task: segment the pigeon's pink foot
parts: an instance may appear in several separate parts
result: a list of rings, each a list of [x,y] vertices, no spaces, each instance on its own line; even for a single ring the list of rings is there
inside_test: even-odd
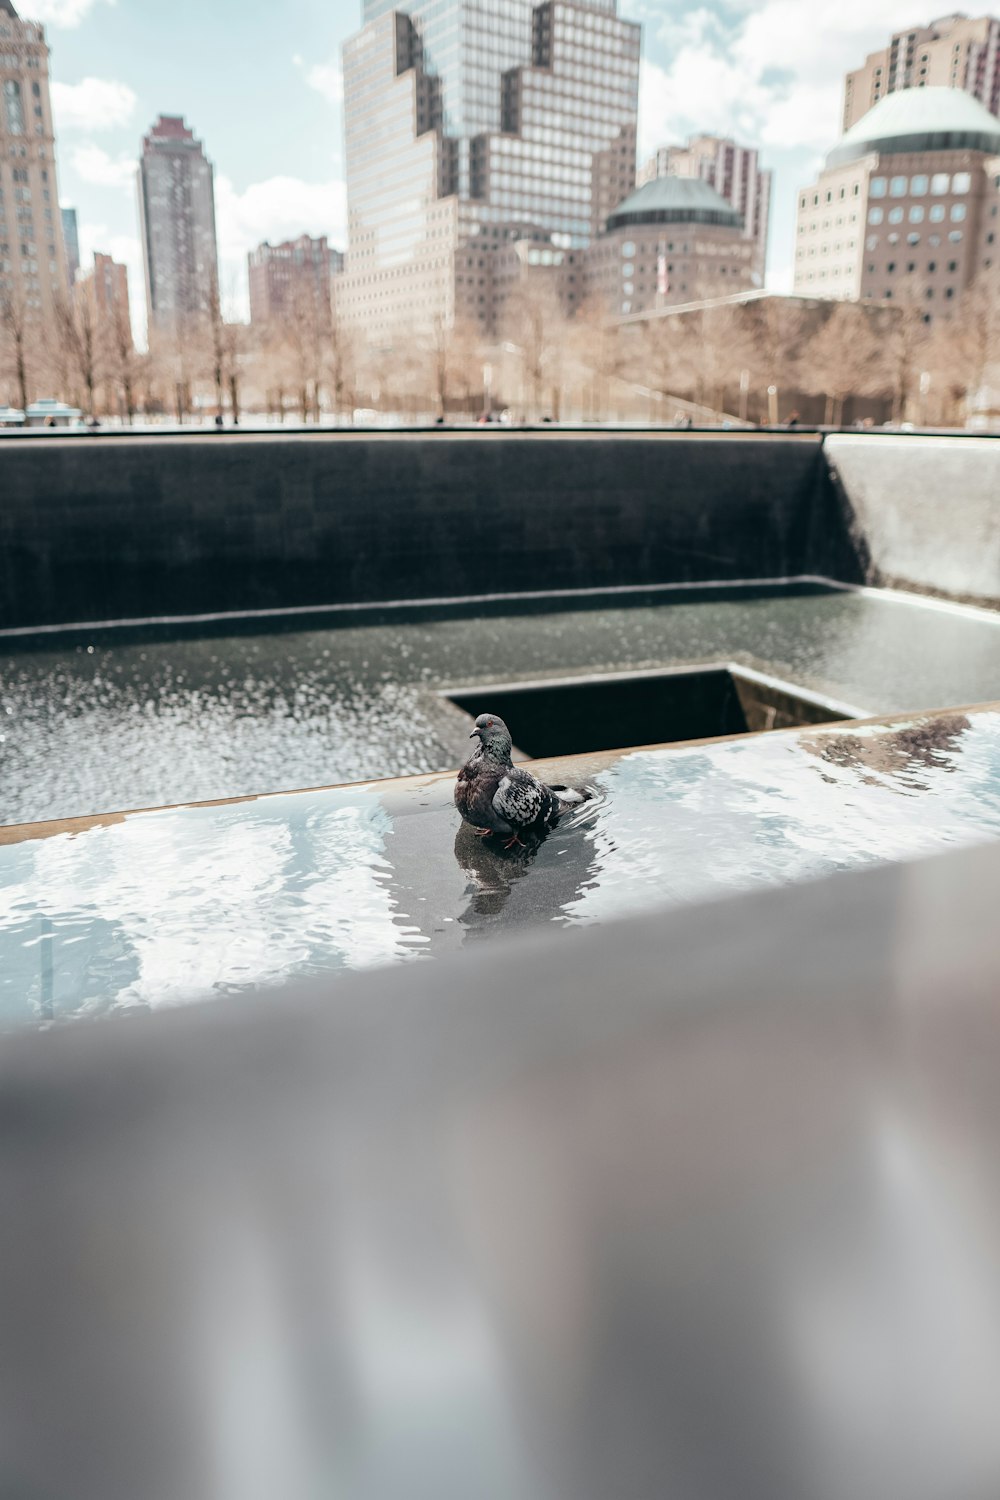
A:
[[[493,830],[486,828],[473,828],[473,833],[480,838],[486,838],[491,836]]]
[[[526,848],[527,846],[520,839],[519,835],[516,832],[504,845],[505,850],[509,850],[515,847]]]

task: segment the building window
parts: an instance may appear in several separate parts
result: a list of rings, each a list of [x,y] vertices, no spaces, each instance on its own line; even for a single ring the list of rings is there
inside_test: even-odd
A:
[[[916,232],[911,232],[907,237],[907,243],[912,246],[914,246],[920,243],[920,235]]]
[[[900,207],[895,207],[889,210],[888,222],[892,224],[898,224],[902,222],[904,217],[904,210]]]
[[[880,207],[874,207],[869,211],[868,222],[872,225],[877,225],[882,223],[884,218],[884,210]]]
[[[954,174],[952,181],[952,191],[957,194],[965,194],[969,192],[971,187],[971,175],[966,172]]]
[[[871,179],[870,190],[870,196],[873,198],[885,198],[887,191],[887,179],[884,177],[876,177]]]
[[[948,270],[953,273],[957,271],[958,267],[957,261],[950,261],[948,264]]]
[[[961,242],[963,236],[961,231],[956,230],[949,232],[949,242],[953,243],[957,243]]]
[[[3,84],[3,91],[8,132],[12,135],[23,135],[25,128],[24,114],[20,85],[15,79],[6,79]]]
[[[946,300],[951,300],[954,296],[954,288],[949,287],[945,291],[945,296]]]
[[[869,252],[876,250],[879,242],[877,236],[870,236],[866,242],[866,247]]]
[[[911,180],[910,189],[912,196],[923,196],[927,194],[929,185],[929,180],[927,175],[916,175]]]
[[[890,186],[890,194],[894,197],[905,197],[908,191],[908,179],[904,176],[897,176],[892,178]]]
[[[894,273],[895,269],[895,261],[891,261],[887,263],[886,270],[888,274]]]
[[[936,270],[936,262],[931,260],[928,264],[928,273],[933,274]]]
[[[628,241],[622,245],[621,252],[623,259],[629,260],[634,258],[636,250],[635,243]]]
[[[965,220],[967,212],[966,204],[952,204],[950,212],[950,217],[952,222],[961,222]]]
[[[946,194],[950,191],[950,187],[951,179],[949,173],[939,173],[932,176],[931,187],[931,193],[938,196]]]
[[[924,221],[925,211],[923,207],[919,205],[915,205],[910,208],[909,215],[909,221],[914,224],[922,223]]]
[[[929,216],[931,222],[941,223],[945,217],[945,206],[940,204],[935,204],[930,207]]]

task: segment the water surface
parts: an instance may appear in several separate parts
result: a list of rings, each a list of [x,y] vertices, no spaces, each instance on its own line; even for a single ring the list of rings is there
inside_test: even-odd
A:
[[[527,929],[551,924],[570,930],[649,908],[682,904],[1000,836],[1000,712],[921,718],[901,727],[806,730],[670,751],[647,751],[564,763],[595,795],[535,851],[505,855],[461,826],[451,803],[451,778],[270,797],[231,805],[143,813],[72,832],[0,846],[0,1024],[8,1027],[185,1003],[217,994],[250,991],[305,975],[422,959],[481,939],[501,942]]]

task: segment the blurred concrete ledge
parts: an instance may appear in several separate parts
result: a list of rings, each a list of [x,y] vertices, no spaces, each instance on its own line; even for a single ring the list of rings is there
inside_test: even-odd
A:
[[[651,1500],[976,1500],[1000,1492],[1000,1185],[1000,951],[996,921],[1000,847],[994,845],[564,935],[535,933],[501,954],[490,948],[257,997],[9,1039],[0,1056],[0,1494],[62,1500],[293,1500],[338,1495],[364,1500]]]

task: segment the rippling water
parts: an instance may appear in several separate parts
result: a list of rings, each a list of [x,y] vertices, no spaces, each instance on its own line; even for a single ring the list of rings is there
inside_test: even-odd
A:
[[[799,595],[778,592],[769,596],[473,619],[452,617],[411,623],[138,644],[105,635],[90,646],[0,655],[0,823],[17,823],[415,773],[457,765],[467,749],[465,721],[436,691],[440,686],[733,659],[878,714],[991,700],[1000,692],[1000,622],[840,592]]]
[[[140,814],[69,834],[0,847],[0,1023],[9,1026],[187,1002],[213,993],[240,992],[303,975],[415,959],[481,939],[500,939],[527,927],[598,923],[643,908],[697,901],[750,887],[793,881],[880,860],[904,858],[1000,835],[1000,713],[916,720],[909,728],[801,731],[693,749],[628,753],[592,777],[593,797],[534,852],[506,854],[475,838],[453,812],[450,779],[432,779],[415,787],[357,788],[262,799],[236,805]]]

